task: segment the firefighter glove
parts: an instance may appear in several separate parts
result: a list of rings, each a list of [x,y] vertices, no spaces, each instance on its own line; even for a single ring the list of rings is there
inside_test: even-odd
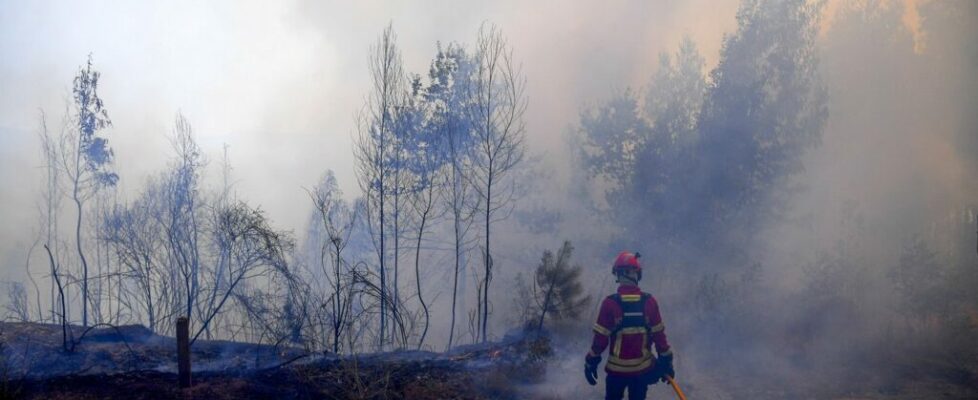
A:
[[[655,367],[658,371],[658,375],[662,382],[667,382],[666,376],[675,378],[675,372],[673,366],[673,357],[670,353],[670,355],[660,355],[656,362],[656,367]]]
[[[601,356],[593,356],[587,355],[585,361],[585,377],[588,383],[593,386],[597,384],[597,367],[601,360]]]

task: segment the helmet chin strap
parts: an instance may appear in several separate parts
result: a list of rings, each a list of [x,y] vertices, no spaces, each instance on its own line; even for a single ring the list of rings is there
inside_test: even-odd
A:
[[[616,279],[619,284],[626,284],[637,285],[640,278],[631,276],[631,274],[624,272],[620,272],[616,274]]]

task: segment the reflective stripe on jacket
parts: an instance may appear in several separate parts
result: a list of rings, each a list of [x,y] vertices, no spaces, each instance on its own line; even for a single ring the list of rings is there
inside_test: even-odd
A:
[[[655,365],[652,350],[653,344],[658,355],[671,354],[664,330],[664,326],[656,300],[652,295],[642,292],[636,285],[620,285],[617,294],[606,297],[602,303],[597,320],[593,327],[594,337],[592,342],[591,355],[600,355],[610,344],[608,361],[605,368],[608,374],[624,376],[640,375]]]

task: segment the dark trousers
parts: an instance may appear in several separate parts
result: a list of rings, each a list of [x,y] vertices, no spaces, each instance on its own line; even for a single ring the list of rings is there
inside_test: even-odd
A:
[[[624,393],[627,387],[629,400],[645,400],[648,387],[643,376],[631,376],[625,377],[608,374],[606,377],[606,400],[622,400],[624,397]]]

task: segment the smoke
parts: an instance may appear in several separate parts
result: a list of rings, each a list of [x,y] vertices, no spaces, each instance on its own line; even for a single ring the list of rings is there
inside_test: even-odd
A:
[[[210,160],[219,160],[223,143],[229,144],[238,195],[262,206],[278,227],[304,233],[311,208],[305,192],[329,168],[348,199],[357,195],[350,137],[369,85],[366,52],[382,28],[391,22],[399,37],[406,70],[424,75],[439,43],[471,43],[481,22],[495,22],[508,38],[528,80],[527,133],[533,162],[519,172],[525,192],[511,219],[500,226],[497,281],[506,282],[535,265],[541,252],[569,239],[576,246],[575,263],[585,264],[584,283],[595,300],[615,290],[606,265],[624,243],[647,255],[645,288],[660,298],[669,335],[677,349],[677,370],[701,397],[732,397],[723,384],[740,362],[755,366],[751,373],[794,382],[832,362],[855,366],[867,353],[840,354],[840,349],[877,348],[881,340],[872,336],[889,329],[898,299],[890,276],[910,242],[920,238],[949,263],[969,265],[957,246],[971,243],[978,203],[978,77],[978,6],[969,1],[827,1],[815,37],[818,75],[825,88],[828,111],[818,145],[804,146],[796,158],[801,168],[771,181],[782,200],[775,219],[762,204],[724,228],[754,222],[751,240],[732,242],[745,247],[737,260],[706,256],[720,238],[697,242],[712,226],[702,223],[677,246],[658,231],[644,230],[655,217],[677,229],[698,216],[703,179],[668,183],[681,192],[664,205],[647,201],[652,189],[617,205],[641,217],[625,228],[589,201],[605,189],[585,180],[586,170],[575,158],[582,112],[600,108],[629,88],[641,105],[652,77],[662,70],[659,54],[674,54],[687,36],[703,58],[703,80],[717,83],[708,73],[722,61],[724,36],[736,33],[738,1],[694,1],[682,2],[619,1],[600,5],[571,5],[560,1],[389,4],[316,2],[155,5],[34,3],[12,6],[0,16],[0,168],[0,277],[20,280],[41,180],[36,109],[44,108],[50,126],[58,126],[72,74],[90,51],[103,78],[100,90],[115,126],[109,133],[126,196],[134,197],[145,179],[167,162],[165,138],[177,109],[190,119]],[[566,383],[580,381],[580,360],[589,340],[589,317],[568,329],[549,385],[532,389],[559,397],[591,388]],[[715,142],[705,158],[676,159],[721,175],[726,148]],[[497,286],[494,323],[500,332],[511,322],[504,284]],[[716,117],[712,129],[718,139],[733,120]],[[437,343],[445,330],[435,325],[431,336]],[[445,290],[435,303],[445,305]]]
[[[567,5],[562,2],[429,3],[412,5],[311,2],[141,5],[100,3],[88,6],[53,1],[13,7],[1,15],[0,51],[7,62],[0,65],[0,82],[5,94],[0,102],[2,166],[3,192],[0,277],[25,281],[21,266],[29,240],[24,229],[36,225],[34,211],[43,179],[36,135],[38,109],[45,110],[49,126],[58,127],[69,97],[68,86],[77,67],[90,52],[102,77],[99,90],[114,125],[106,134],[115,153],[121,200],[135,199],[149,177],[164,168],[171,156],[167,142],[177,110],[190,121],[209,165],[202,181],[205,190],[220,186],[220,162],[224,144],[228,144],[235,192],[264,210],[277,227],[296,232],[306,231],[310,204],[303,188],[312,187],[327,168],[336,171],[337,182],[350,200],[359,192],[354,176],[351,138],[355,116],[370,85],[366,63],[369,46],[389,22],[398,33],[407,71],[425,74],[438,43],[459,42],[471,45],[483,20],[497,24],[509,39],[515,56],[525,70],[531,107],[527,115],[528,142],[542,167],[550,169],[551,182],[534,182],[554,194],[565,189],[571,157],[562,147],[568,127],[574,124],[581,107],[599,100],[610,88],[642,84],[652,72],[659,53],[687,34],[705,51],[708,65],[716,62],[723,32],[734,25],[735,0],[658,3],[627,1],[603,5]],[[541,250],[559,245],[561,238],[541,239],[538,234],[501,235],[508,252],[499,256],[503,280],[512,277],[519,268],[534,264]],[[32,263],[35,275],[43,274],[42,260]],[[569,200],[545,195],[544,202]],[[519,237],[534,239],[519,244]]]
[[[899,393],[913,389],[896,376],[975,376],[974,355],[951,354],[974,346],[973,340],[955,336],[958,329],[974,332],[974,322],[959,325],[950,314],[967,317],[974,309],[950,276],[974,282],[974,233],[976,202],[975,99],[975,5],[961,2],[832,2],[823,10],[816,47],[820,75],[828,95],[828,115],[818,145],[800,153],[801,170],[790,173],[782,186],[775,184],[769,195],[785,196],[783,208],[762,209],[746,221],[760,224],[756,240],[740,242],[747,259],[706,257],[706,268],[687,268],[703,262],[696,253],[721,254],[706,240],[693,245],[691,254],[676,258],[648,251],[651,270],[643,286],[659,297],[678,356],[679,370],[698,396],[714,398],[757,396],[794,397],[804,394],[870,390]],[[606,241],[593,238],[634,235],[644,225],[676,210],[676,201],[698,202],[702,199],[675,197],[658,202],[655,190],[633,198],[616,197],[609,215],[646,216],[624,233],[593,228],[598,219],[577,218],[564,225],[567,237],[585,231],[595,233],[577,247],[598,265],[605,265],[613,254]],[[627,242],[643,251],[649,247],[673,252],[655,242],[664,238],[659,229]],[[628,107],[617,106],[602,123],[627,120]],[[924,322],[934,304],[941,304],[947,319]],[[718,151],[705,155],[710,164],[729,156]],[[744,233],[750,228],[731,227],[716,224],[712,227]],[[919,289],[903,287],[899,280],[917,272],[909,285]],[[764,388],[794,387],[793,391],[765,392]],[[606,270],[595,267],[593,278],[597,283]],[[611,293],[606,280],[592,287]],[[902,330],[910,336],[894,339],[893,329]],[[741,380],[762,381],[754,385],[733,383]],[[762,7],[777,7],[778,2],[761,2]],[[684,180],[681,185],[696,185],[696,181]],[[736,147],[726,147],[723,151],[743,151]],[[723,125],[731,133],[737,125]],[[680,223],[696,222],[686,216]],[[590,189],[604,191],[608,185]]]
[[[340,187],[352,198],[357,193],[351,152],[355,113],[361,108],[370,81],[366,65],[368,47],[388,22],[398,31],[407,71],[425,73],[439,41],[471,43],[482,21],[495,22],[511,40],[514,53],[525,69],[532,109],[528,116],[529,143],[560,171],[569,167],[561,140],[582,106],[601,98],[609,88],[643,83],[658,55],[685,34],[692,37],[715,58],[724,31],[733,26],[736,0],[653,3],[635,1],[569,6],[561,2],[444,2],[411,3],[282,2],[172,3],[154,6],[106,2],[89,5],[55,1],[12,5],[0,15],[0,86],[5,94],[0,99],[0,146],[4,152],[0,166],[3,187],[0,260],[19,260],[28,239],[21,233],[37,219],[27,211],[36,201],[42,180],[37,139],[38,109],[44,109],[50,126],[59,126],[74,73],[90,52],[102,77],[100,92],[115,126],[106,133],[114,150],[124,197],[133,197],[147,178],[165,166],[169,157],[167,141],[175,112],[180,111],[189,119],[209,160],[221,160],[224,143],[228,145],[238,192],[266,210],[281,227],[298,232],[305,230],[308,205],[301,187],[311,187],[326,169],[335,170]],[[6,261],[0,274],[20,279]],[[220,174],[212,170],[210,184]]]
[[[821,41],[822,73],[830,94],[830,116],[821,147],[806,155],[806,170],[797,180],[806,187],[794,200],[796,221],[805,228],[793,230],[805,236],[771,245],[773,249],[793,249],[811,254],[811,250],[831,248],[844,235],[839,225],[844,213],[857,212],[870,231],[866,243],[876,243],[878,252],[885,257],[895,258],[901,243],[913,235],[929,233],[933,225],[974,207],[977,193],[974,111],[976,107],[973,94],[977,81],[973,74],[976,47],[967,38],[974,34],[973,24],[964,22],[975,17],[976,8],[969,3],[931,3],[918,7],[924,22],[916,28],[896,23],[906,11],[901,5],[880,3],[872,6],[850,7],[840,11]],[[918,53],[917,38],[926,33],[928,46]],[[778,231],[771,239],[784,238],[785,231]]]

